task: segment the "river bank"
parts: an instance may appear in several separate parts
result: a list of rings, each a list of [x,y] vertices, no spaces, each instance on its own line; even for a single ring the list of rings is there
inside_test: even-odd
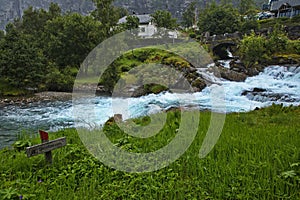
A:
[[[216,62],[210,65],[203,71],[198,71],[198,85],[202,85],[194,88],[194,92],[200,92],[210,85],[213,84],[221,84],[215,78],[219,79],[220,77],[224,80],[236,82],[245,82],[248,78],[257,76],[261,73],[263,73],[267,66],[259,65],[250,69],[246,69],[242,62],[236,59],[225,60]],[[32,103],[41,103],[55,101],[66,101],[72,99],[72,92],[66,92],[44,91],[46,92],[33,93],[35,94],[24,96],[17,96],[13,97],[7,96],[0,96],[0,107],[11,106],[9,105],[21,106],[28,105]],[[77,87],[76,93],[80,92],[84,93],[88,91],[92,91],[96,89],[96,96],[103,96],[107,97],[112,96],[101,86],[95,87],[95,84],[82,84],[79,89]],[[127,88],[126,90],[129,95],[130,91],[135,90],[131,97],[137,98],[148,95],[154,92],[145,87],[138,87],[133,85],[133,86]],[[297,74],[300,70],[300,63],[278,62],[279,63],[277,66],[284,66],[288,72]],[[195,70],[192,71],[195,77]],[[162,90],[156,93],[165,92]],[[276,66],[274,62],[272,66]],[[209,73],[213,73],[212,77]],[[242,92],[250,92],[246,90]]]
[[[221,136],[213,150],[205,158],[199,159],[199,153],[205,134],[208,130],[211,117],[209,112],[200,113],[199,129],[194,141],[185,154],[167,167],[151,173],[130,173],[118,171],[105,165],[91,154],[82,143],[76,129],[66,129],[50,134],[50,140],[62,137],[67,137],[67,146],[52,151],[53,159],[53,165],[46,165],[44,155],[27,158],[24,149],[27,144],[40,144],[40,138],[23,138],[16,149],[7,149],[0,150],[0,183],[0,196],[4,199],[121,199],[247,199],[300,199],[299,182],[300,171],[299,164],[300,144],[299,125],[299,107],[287,108],[279,106],[272,107],[246,113],[232,113],[227,115],[225,124]],[[106,127],[106,134],[116,147],[132,153],[141,152],[153,152],[166,145],[174,139],[174,134],[180,123],[179,114],[171,112],[168,117],[170,122],[155,137],[139,140],[130,136],[124,136],[118,127],[114,124]]]
[[[58,92],[46,91],[48,92],[44,92],[36,93],[32,95],[25,96],[9,97],[0,97],[0,107],[2,107],[12,105],[17,105],[21,106],[23,105],[27,105],[31,103],[38,102],[60,101],[64,101],[72,99],[72,93],[64,92]]]

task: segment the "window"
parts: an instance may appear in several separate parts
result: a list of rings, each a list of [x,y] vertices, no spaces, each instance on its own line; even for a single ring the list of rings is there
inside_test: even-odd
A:
[[[140,30],[142,32],[146,32],[146,31],[145,27],[141,27]]]

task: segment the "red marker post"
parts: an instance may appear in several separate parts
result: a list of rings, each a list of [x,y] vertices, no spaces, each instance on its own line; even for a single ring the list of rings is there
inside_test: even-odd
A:
[[[49,136],[47,132],[40,130],[39,131],[39,132],[42,143],[45,143],[49,141]],[[52,164],[52,154],[50,150],[49,152],[45,152],[45,158],[48,163]]]

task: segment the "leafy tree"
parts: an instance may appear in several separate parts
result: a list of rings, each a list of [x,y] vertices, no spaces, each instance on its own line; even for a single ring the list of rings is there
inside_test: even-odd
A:
[[[31,7],[24,11],[23,17],[15,22],[16,27],[21,31],[22,31],[27,34],[35,35],[35,37],[39,37],[44,30],[44,26],[46,25],[46,22],[55,18],[61,16],[61,10],[58,4],[52,3],[51,3],[49,7],[49,8],[48,12],[42,9],[34,9]]]
[[[119,9],[112,5],[113,1],[114,0],[93,0],[96,6],[96,8],[92,13],[92,15],[95,19],[100,21],[102,25],[102,29],[104,30],[105,36],[106,37],[108,37],[114,34],[114,31],[111,29],[116,26],[119,18],[120,16],[118,10]]]
[[[34,87],[38,88],[43,81],[43,76],[47,71],[46,67],[47,63],[45,58],[42,52],[35,45],[31,43],[30,37],[20,33],[11,23],[6,30],[7,32],[4,39],[4,44],[1,45],[0,54],[0,66],[1,78],[6,80],[10,85],[19,88]]]
[[[62,12],[61,9],[57,3],[55,3],[51,2],[49,7],[48,14],[48,19],[53,19],[60,16]]]
[[[127,30],[130,30],[135,29],[139,27],[139,18],[135,16],[127,16],[126,21],[126,22],[125,26]]]
[[[45,40],[45,48],[44,46],[45,55],[53,62],[54,62],[62,69],[67,66],[78,67],[79,69],[80,65],[91,50],[104,39],[104,34],[101,30],[102,26],[100,22],[96,21],[90,16],[83,16],[76,13],[72,13],[64,16],[58,17],[48,22],[45,27],[45,32],[44,36]]]
[[[256,8],[256,6],[254,0],[239,0],[239,12],[244,15],[245,14],[250,10],[252,10]]]
[[[249,33],[253,30],[255,30],[259,29],[260,25],[259,24],[256,16],[257,14],[257,10],[253,9],[251,9],[247,11],[241,21],[241,32],[245,33]]]
[[[248,68],[254,65],[255,64],[260,62],[267,58],[266,43],[267,43],[266,38],[265,38],[261,36],[256,36],[254,32],[252,32],[252,34],[248,36],[245,36],[241,42],[240,41],[239,50],[239,55],[241,59],[245,64]]]
[[[0,41],[4,38],[5,34],[4,35],[4,31],[0,30]]]
[[[126,8],[122,7],[117,7],[118,14],[118,18],[121,18],[129,15],[128,10]]]
[[[183,20],[182,22],[183,26],[187,28],[191,27],[196,24],[196,11],[197,7],[196,6],[196,2],[192,2],[187,8],[183,14],[182,16]]]
[[[218,34],[231,33],[239,30],[241,22],[240,21],[240,17],[238,12],[232,5],[220,6],[219,6],[214,3],[212,3],[212,4],[202,11],[199,16],[199,21],[198,26],[201,32],[209,32],[212,34]]]
[[[162,28],[173,29],[177,27],[177,23],[175,18],[172,18],[172,14],[170,12],[163,10],[158,10],[153,14],[151,15],[153,19],[152,19],[154,24],[155,23],[157,27]]]
[[[49,72],[46,76],[46,84],[47,90],[52,91],[63,91],[63,92],[67,91],[71,92],[73,88],[75,77],[76,76],[72,76],[72,73],[67,69],[63,71],[61,71],[55,66],[50,66],[50,68]]]
[[[285,33],[283,32],[279,24],[276,24],[273,29],[273,30],[269,36],[268,40],[267,47],[268,50],[270,55],[274,54],[275,53],[281,53],[285,52],[287,48],[288,40],[289,40]]]

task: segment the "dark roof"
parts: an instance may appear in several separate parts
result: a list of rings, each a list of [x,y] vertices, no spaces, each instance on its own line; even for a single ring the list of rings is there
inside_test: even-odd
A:
[[[131,15],[136,17],[139,18],[139,23],[142,24],[147,24],[151,22],[152,18],[149,14],[146,14],[142,15]],[[127,20],[127,16],[124,17],[120,19],[119,20],[118,24],[126,23],[127,22],[126,18]]]
[[[278,0],[280,1],[276,1],[272,2],[270,10],[273,11],[279,10],[280,7],[285,4],[288,4],[293,7],[300,6],[300,0]]]

